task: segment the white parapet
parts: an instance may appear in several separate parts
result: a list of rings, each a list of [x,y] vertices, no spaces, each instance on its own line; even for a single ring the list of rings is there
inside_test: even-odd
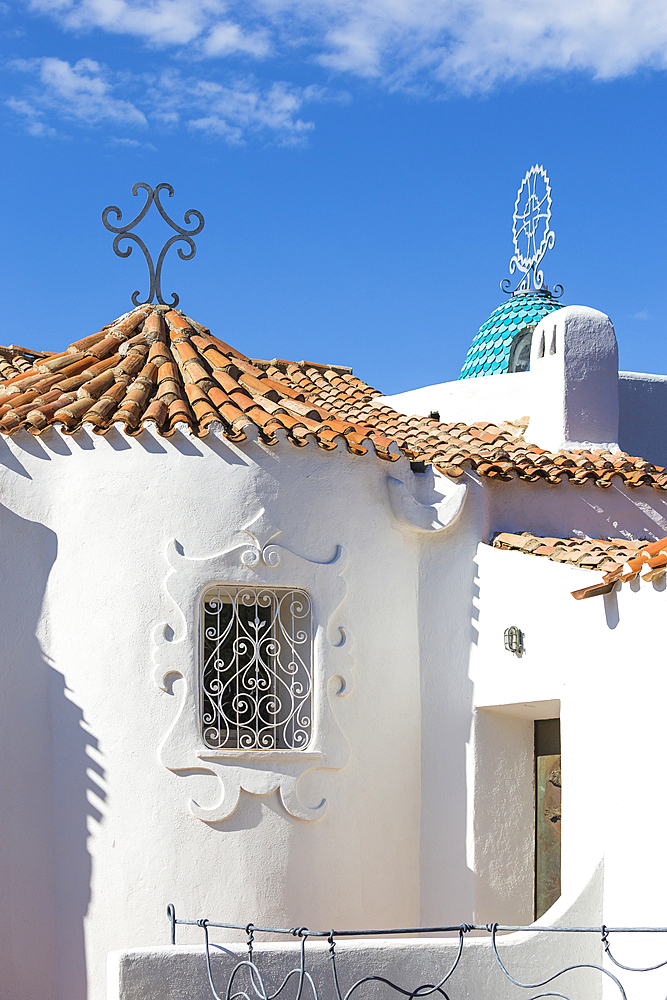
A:
[[[667,466],[667,376],[663,375],[628,372],[619,372],[619,444],[622,450],[626,451],[631,455],[638,455],[660,466]]]
[[[523,416],[529,416],[531,408],[531,383],[530,372],[506,373],[474,378],[463,379],[424,387],[389,396],[375,398],[376,403],[389,405],[398,412],[410,415],[428,416],[432,412],[437,412],[441,421],[447,423],[486,421],[495,423],[520,420]]]
[[[517,991],[494,958],[489,932],[466,934],[458,962],[459,936],[455,931],[451,936],[363,938],[335,938],[337,980],[342,997],[363,976],[381,976],[413,995],[427,997],[455,996],[517,1000]],[[301,941],[269,941],[258,931],[255,935],[252,958],[256,971],[250,980],[247,944],[238,942],[244,934],[210,927],[211,941],[227,940],[209,946],[212,979],[218,998],[230,995],[256,997],[278,995],[280,1000],[340,1000],[333,981],[329,942],[324,938],[306,938],[303,967],[310,977],[300,994],[296,969],[300,967]],[[107,1000],[215,1000],[209,979],[203,928],[178,926],[177,932],[188,944],[132,948],[109,953],[107,969]],[[602,945],[598,935],[547,932],[538,928],[524,933],[499,934],[498,953],[510,972],[525,981],[543,979],[568,966],[602,961]],[[600,863],[575,887],[571,899],[561,898],[539,922],[542,927],[600,926],[602,915],[603,868]],[[601,1000],[602,975],[584,967],[554,980],[556,990],[567,982],[570,994]],[[356,1000],[389,1000],[402,994],[377,982],[368,982],[351,995]],[[445,979],[442,992],[435,992],[434,985]]]
[[[536,327],[532,337],[530,371],[498,374],[443,383],[376,399],[377,404],[387,403],[399,412],[425,416],[436,411],[440,420],[447,423],[502,422],[520,422],[524,428],[529,417],[526,439],[552,452],[564,448],[606,448],[617,451],[619,419],[618,352],[614,328],[608,316],[590,307],[569,306],[545,316]]]
[[[493,955],[489,935],[466,937],[461,960],[440,993],[433,989],[456,963],[459,942],[457,933],[448,939],[436,938],[373,940],[345,940],[336,942],[336,964],[342,998],[354,983],[366,976],[381,976],[405,991],[428,997],[457,996],[516,1000],[517,991],[499,967]],[[162,946],[109,953],[107,1000],[216,1000],[208,978],[205,950],[200,946]],[[291,971],[292,975],[278,1000],[298,1000],[299,943],[255,943],[253,959],[262,980],[254,973],[252,984],[247,965],[233,972],[240,962],[247,962],[248,952],[243,945],[228,943],[210,946],[212,980],[219,999],[231,995],[250,997],[272,996]],[[544,979],[567,966],[601,962],[602,950],[599,936],[549,933],[500,934],[499,953],[511,973],[529,981]],[[304,984],[302,1000],[339,1000],[333,983],[328,941],[307,942],[305,969],[313,980]],[[565,981],[581,995],[601,1000],[602,974],[580,969],[556,981],[556,989]],[[354,1000],[387,1000],[402,994],[372,981],[351,994]],[[226,992],[232,977],[232,989]]]

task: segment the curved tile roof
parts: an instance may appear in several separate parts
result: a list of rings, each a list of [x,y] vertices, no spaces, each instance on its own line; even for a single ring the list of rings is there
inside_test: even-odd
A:
[[[556,562],[565,563],[585,569],[611,571],[634,559],[651,544],[648,540],[617,538],[607,539],[591,539],[574,537],[562,538],[538,536],[526,531],[519,534],[500,532],[495,535],[492,542],[492,547],[521,552],[544,557]],[[667,539],[662,539],[661,546],[667,545]]]
[[[57,423],[66,434],[85,426],[99,435],[117,427],[134,436],[149,424],[167,438],[183,425],[201,437],[216,423],[231,441],[243,442],[249,429],[257,430],[266,444],[275,445],[284,439],[299,447],[313,440],[326,451],[342,447],[359,456],[372,449],[380,458],[394,462],[402,454],[412,461],[432,463],[449,476],[459,477],[469,468],[488,479],[586,483],[608,488],[615,476],[631,488],[645,485],[667,491],[666,471],[639,458],[600,450],[550,453],[525,441],[520,424],[442,423],[435,418],[404,415],[377,401],[380,393],[352,374],[351,369],[316,363],[250,359],[180,311],[161,306],[141,306],[92,335],[76,341],[60,354],[26,356],[20,348],[0,348],[0,433],[11,434],[21,430],[37,435]]]
[[[463,379],[508,372],[511,343],[515,335],[527,326],[534,327],[544,315],[563,307],[548,291],[523,293],[515,292],[510,299],[498,306],[476,334],[470,347],[459,378]]]

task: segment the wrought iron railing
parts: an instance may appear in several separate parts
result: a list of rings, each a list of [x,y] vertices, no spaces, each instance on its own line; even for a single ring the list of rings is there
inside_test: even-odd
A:
[[[328,943],[330,983],[327,991],[336,1000],[350,1000],[366,983],[382,984],[395,993],[411,999],[438,995],[450,1000],[445,988],[460,965],[466,942],[474,931],[489,935],[491,959],[508,982],[521,990],[534,991],[529,1000],[551,997],[572,1000],[570,996],[557,988],[559,979],[566,974],[585,969],[596,970],[612,988],[618,990],[621,1000],[627,1000],[626,990],[616,974],[602,965],[591,962],[574,962],[536,982],[523,982],[509,970],[507,957],[501,958],[498,949],[498,933],[532,933],[591,935],[598,937],[605,956],[617,968],[631,973],[650,972],[667,967],[667,959],[648,966],[633,966],[619,961],[611,951],[610,934],[667,934],[667,927],[549,926],[532,925],[470,924],[439,926],[353,930],[311,930],[305,927],[284,928],[177,918],[174,906],[170,904],[167,909],[171,930],[171,944],[176,945],[176,929],[179,925],[197,927],[202,929],[208,980],[214,1000],[299,1000],[319,1000],[317,985],[308,967],[307,942],[324,938]],[[425,982],[409,987],[397,983],[382,975],[363,975],[345,989],[341,984],[337,963],[336,942],[341,939],[454,933],[458,938],[453,957],[446,969],[439,971],[433,982]],[[270,967],[260,969],[254,958],[255,934],[292,937],[298,940],[294,967],[284,974],[280,982],[269,984]],[[212,943],[208,932],[212,928],[243,932],[246,936],[247,958],[238,958],[227,947],[224,954],[231,959],[230,968],[224,972],[224,986],[215,983],[211,958]]]

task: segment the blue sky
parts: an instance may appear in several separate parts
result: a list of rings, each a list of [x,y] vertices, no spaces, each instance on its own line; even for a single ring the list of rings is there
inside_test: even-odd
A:
[[[666,204],[667,6],[650,0],[541,0],[257,0],[242,5],[218,0],[16,0],[0,4],[3,155],[3,342],[54,350],[97,329],[128,308],[133,289],[147,290],[146,267],[137,251],[126,261],[115,257],[99,216],[107,204],[119,205],[128,220],[137,212],[131,184],[169,182],[176,188],[168,209],[179,222],[187,208],[200,208],[206,219],[195,260],[181,263],[172,249],[163,271],[163,292],[179,291],[182,308],[248,355],[346,363],[371,384],[390,392],[457,377],[473,334],[503,297],[499,287],[512,253],[511,228],[515,192],[528,166],[543,162],[551,175],[556,246],[544,260],[545,281],[565,285],[564,302],[589,304],[609,313],[616,326],[622,368],[667,373],[666,310]],[[143,224],[153,247],[168,235],[154,220]]]

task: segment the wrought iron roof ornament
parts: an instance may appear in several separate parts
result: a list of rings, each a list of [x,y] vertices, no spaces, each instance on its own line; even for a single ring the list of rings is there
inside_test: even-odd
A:
[[[513,217],[513,240],[515,253],[509,264],[510,275],[519,270],[524,276],[513,293],[532,292],[543,292],[559,298],[563,292],[562,285],[555,285],[552,293],[544,284],[543,274],[539,266],[547,250],[553,248],[556,234],[550,228],[552,199],[549,178],[544,167],[536,164],[528,170],[518,190]],[[505,278],[500,282],[503,292],[511,292],[511,279]]]
[[[158,303],[175,307],[179,301],[179,297],[174,291],[172,302],[166,303],[162,296],[161,285],[161,270],[166,254],[172,245],[182,240],[190,249],[186,253],[180,246],[177,251],[181,260],[190,260],[196,255],[196,246],[192,237],[201,232],[205,224],[203,216],[198,210],[190,209],[184,213],[184,221],[186,225],[191,224],[193,218],[199,221],[194,229],[184,229],[172,220],[166,212],[160,200],[160,193],[166,190],[170,198],[175,194],[171,184],[160,183],[154,189],[144,182],[137,182],[132,188],[132,195],[137,196],[139,189],[145,190],[147,196],[145,204],[135,218],[125,226],[114,226],[108,220],[109,213],[115,213],[117,224],[122,221],[122,211],[117,207],[112,205],[105,208],[102,214],[102,222],[106,229],[116,234],[113,243],[113,249],[116,255],[124,258],[131,255],[133,248],[130,243],[124,250],[119,248],[122,240],[134,241],[140,248],[144,254],[149,271],[150,285],[148,298],[139,303],[139,290],[134,291],[131,298],[134,306],[151,303],[155,297]],[[146,245],[141,238],[130,231],[142,221],[154,202],[161,216],[176,233],[162,247],[155,266]]]

